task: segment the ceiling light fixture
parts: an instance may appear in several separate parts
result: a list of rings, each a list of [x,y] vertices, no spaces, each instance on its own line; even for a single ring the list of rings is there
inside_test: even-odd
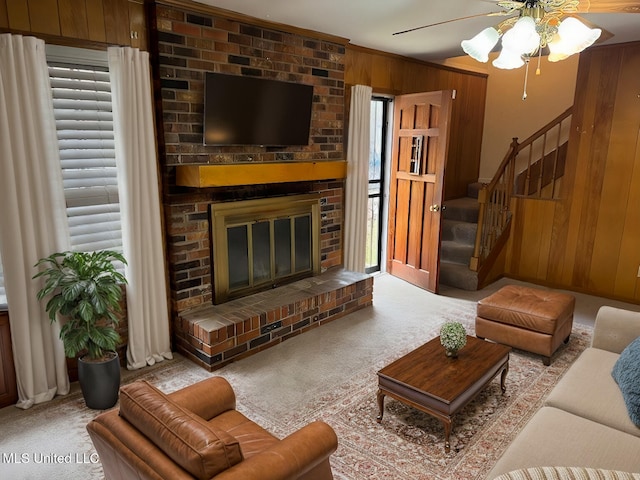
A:
[[[501,22],[497,26],[486,28],[471,39],[462,41],[461,46],[466,53],[476,60],[484,63],[488,61],[488,56],[502,36],[502,48],[499,55],[492,63],[498,69],[515,69],[529,63],[529,59],[537,54],[539,58],[536,74],[540,74],[540,57],[544,48],[549,50],[548,61],[557,62],[582,51],[593,44],[601,36],[601,29],[588,27],[575,17],[567,16],[577,11],[579,0],[527,0],[523,2],[513,1],[499,1],[498,5],[506,10],[499,15],[511,15],[517,12],[520,13]],[[526,98],[526,78],[523,99]]]

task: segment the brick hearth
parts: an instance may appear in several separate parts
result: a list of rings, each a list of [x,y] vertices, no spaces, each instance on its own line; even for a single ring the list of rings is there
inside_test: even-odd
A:
[[[339,269],[334,269],[317,276],[305,279],[268,291],[241,298],[219,305],[209,305],[183,312],[176,320],[174,330],[177,350],[210,371],[221,367],[231,362],[258,352],[299,334],[372,304],[373,276]]]

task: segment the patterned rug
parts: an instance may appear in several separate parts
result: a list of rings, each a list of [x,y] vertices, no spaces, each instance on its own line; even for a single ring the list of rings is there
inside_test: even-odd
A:
[[[539,357],[515,350],[511,355],[505,395],[501,393],[499,376],[469,404],[455,416],[451,436],[451,451],[447,454],[444,449],[444,428],[439,420],[387,397],[384,418],[381,424],[375,422],[378,408],[375,396],[376,388],[370,381],[354,382],[341,388],[341,392],[322,406],[321,418],[333,426],[340,440],[340,446],[333,460],[337,479],[434,479],[444,480],[483,479],[519,431],[539,408],[550,391],[580,353],[590,342],[591,330],[575,327],[570,342],[553,360],[551,366],[545,367]]]
[[[439,420],[387,397],[385,401],[385,414],[381,425],[375,421],[378,414],[376,372],[372,370],[365,375],[355,375],[348,381],[310,401],[304,408],[292,414],[287,422],[298,427],[313,419],[321,419],[333,427],[339,437],[339,448],[332,458],[332,466],[336,479],[348,480],[373,479],[416,480],[420,479],[445,480],[483,479],[515,436],[542,404],[544,399],[573,362],[590,343],[591,329],[575,325],[569,344],[562,346],[549,367],[544,366],[540,357],[519,351],[512,351],[506,383],[506,394],[501,393],[499,376],[469,404],[454,417],[450,453],[444,452],[444,428]],[[263,426],[277,430],[278,425],[263,417]],[[469,319],[462,319],[469,331],[474,332]],[[251,415],[251,404],[244,404],[247,415]]]
[[[406,480],[427,479],[448,480],[483,479],[512,439],[541,405],[544,399],[576,358],[590,343],[591,329],[575,324],[570,342],[561,346],[549,367],[544,366],[540,357],[519,351],[512,352],[506,381],[507,391],[501,394],[499,376],[467,406],[454,417],[450,453],[444,452],[444,431],[440,421],[387,397],[382,424],[377,423],[377,370],[438,334],[439,326],[431,326],[419,335],[402,335],[394,341],[402,344],[401,350],[392,348],[372,353],[357,369],[345,369],[344,382],[316,383],[313,388],[297,394],[294,409],[284,397],[281,405],[265,404],[247,372],[255,366],[240,361],[211,374],[180,356],[141,371],[125,373],[123,384],[142,377],[168,393],[213,375],[224,375],[236,389],[239,410],[277,436],[284,437],[312,420],[321,419],[334,427],[339,439],[339,446],[331,460],[336,480],[382,479]],[[16,409],[0,419],[2,425],[0,478],[102,479],[102,470],[84,426],[98,413],[87,409],[80,393],[76,392],[25,411]],[[446,312],[442,320],[455,318],[465,324],[469,334],[473,334],[474,309],[459,307]]]

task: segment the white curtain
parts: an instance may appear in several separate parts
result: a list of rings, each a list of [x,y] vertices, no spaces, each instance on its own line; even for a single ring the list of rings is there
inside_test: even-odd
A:
[[[129,283],[127,287],[127,309],[129,329],[127,364],[129,369],[137,369],[171,357],[166,287],[165,260],[163,251],[157,157],[151,93],[152,87],[148,53],[127,47],[110,47],[108,51],[109,68],[111,78],[114,127],[123,237],[123,251],[128,263],[125,272]]]
[[[68,229],[50,84],[43,40],[2,33],[0,41],[0,251],[3,260],[6,294],[10,312],[10,324],[19,398],[17,406],[24,409],[49,400],[55,395],[69,393],[69,383],[63,346],[59,336],[59,325],[50,323],[43,304],[37,301],[36,294],[43,283],[31,279],[36,272],[34,265],[40,258],[68,249]]]
[[[370,116],[372,88],[364,85],[352,86],[349,116],[349,125],[347,159],[347,169],[345,211],[344,255],[344,265],[347,270],[365,272],[366,248],[366,234],[368,199],[368,171],[370,147]]]

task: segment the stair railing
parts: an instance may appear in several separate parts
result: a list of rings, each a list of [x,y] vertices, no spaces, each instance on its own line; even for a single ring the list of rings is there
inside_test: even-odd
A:
[[[498,245],[503,245],[508,237],[511,218],[510,202],[513,195],[532,197],[530,191],[533,187],[534,198],[540,198],[545,183],[544,174],[545,159],[551,158],[552,170],[551,188],[546,189],[552,192],[551,198],[555,197],[559,158],[558,153],[564,137],[568,137],[568,127],[572,111],[572,106],[521,143],[514,137],[505,156],[490,183],[483,186],[478,195],[479,208],[477,229],[473,256],[470,263],[470,270],[479,271],[482,265]],[[525,179],[523,191],[514,191],[515,186],[516,170],[522,170]],[[522,152],[526,158],[526,166],[524,167],[518,163],[518,157]],[[536,175],[531,175],[537,162],[539,167],[536,171]],[[548,152],[550,142],[553,150]]]

